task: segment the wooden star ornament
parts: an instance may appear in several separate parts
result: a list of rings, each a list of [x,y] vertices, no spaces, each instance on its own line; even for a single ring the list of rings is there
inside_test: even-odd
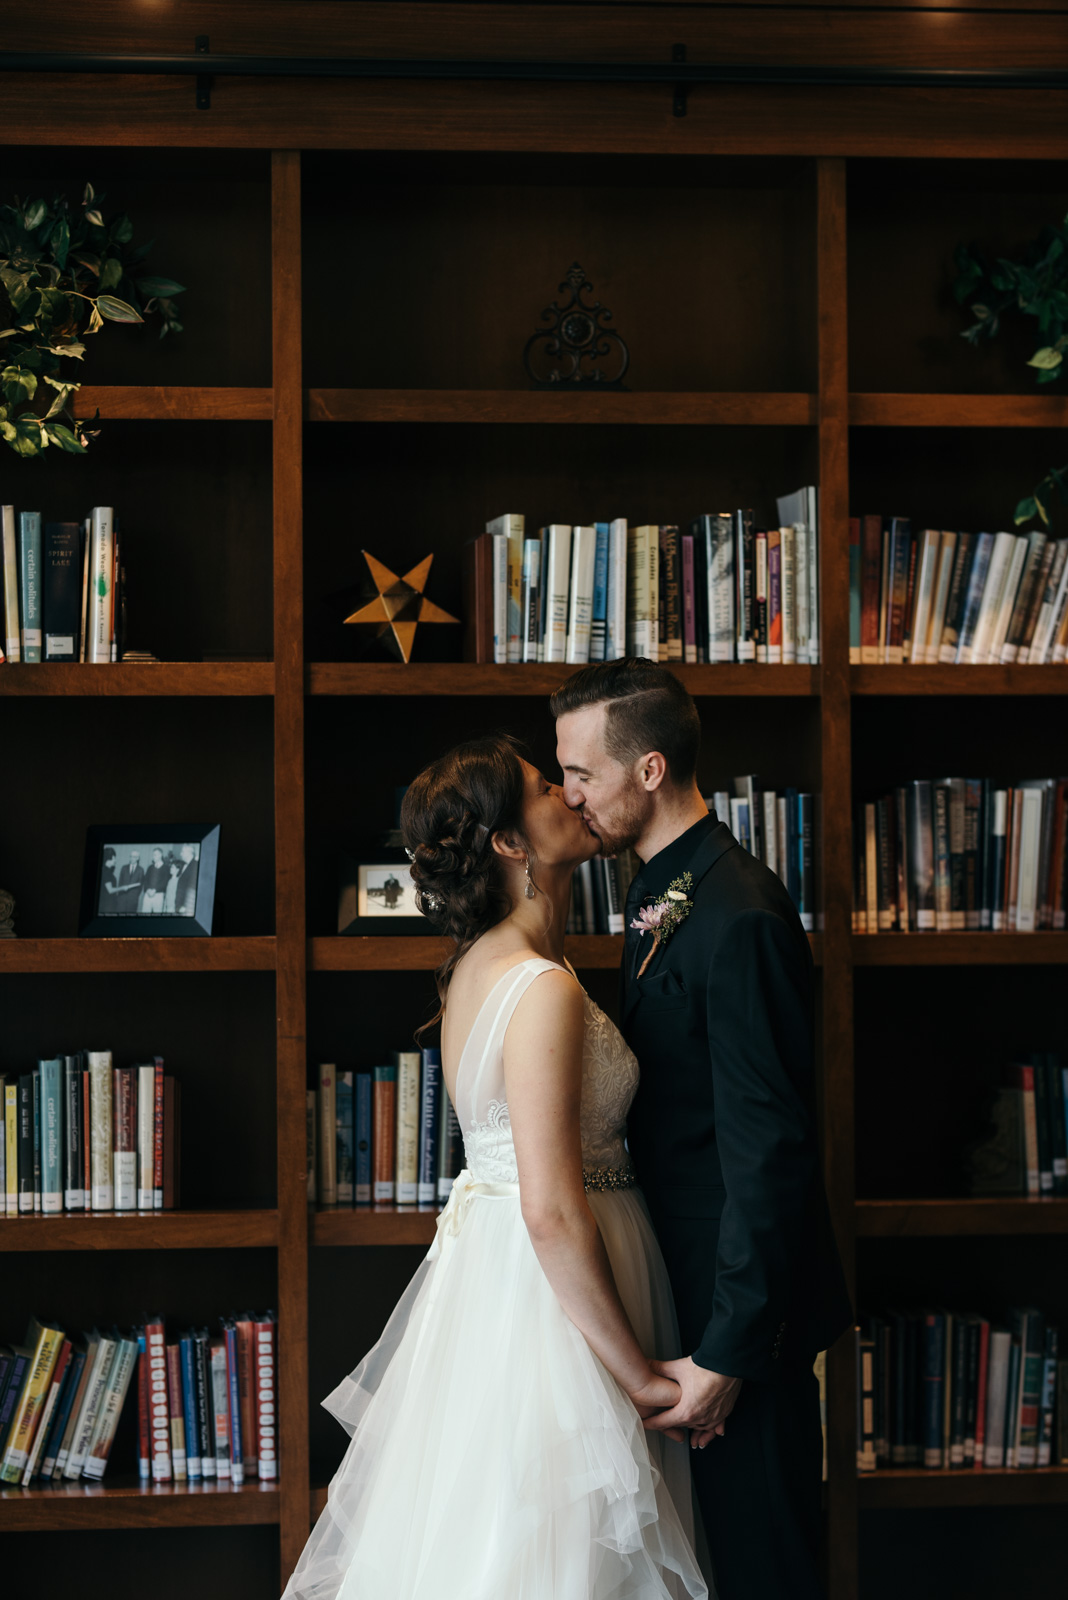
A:
[[[458,624],[460,620],[425,598],[424,591],[434,557],[430,554],[401,578],[365,550],[361,550],[378,594],[345,620],[346,624],[372,624],[378,627],[377,637],[406,664],[410,661],[417,626],[420,622]]]

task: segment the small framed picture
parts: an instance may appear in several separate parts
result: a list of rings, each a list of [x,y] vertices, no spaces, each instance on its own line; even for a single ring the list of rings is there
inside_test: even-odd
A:
[[[218,824],[114,824],[88,827],[79,926],[80,936],[115,937],[210,936],[212,929],[220,828]]]
[[[408,859],[398,853],[398,859],[367,862],[348,856],[342,857],[338,910],[338,930],[339,934],[358,933],[377,935],[394,931],[409,934],[426,934],[434,932],[431,925],[418,909]]]

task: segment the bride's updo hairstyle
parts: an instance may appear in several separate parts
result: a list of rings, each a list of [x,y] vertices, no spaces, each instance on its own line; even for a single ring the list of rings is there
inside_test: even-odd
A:
[[[531,869],[534,861],[522,831],[524,773],[516,743],[509,735],[491,735],[460,744],[422,771],[406,791],[401,808],[401,832],[411,859],[411,872],[420,909],[456,946],[435,974],[441,1007],[435,1021],[440,1019],[453,969],[477,939],[507,916],[512,908],[501,860],[491,845],[495,832],[511,833],[527,851]]]

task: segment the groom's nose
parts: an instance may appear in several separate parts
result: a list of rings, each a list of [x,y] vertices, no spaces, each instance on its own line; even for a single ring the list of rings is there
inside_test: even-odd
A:
[[[573,775],[565,774],[563,784],[563,794],[567,805],[572,809],[580,809],[584,802],[584,794],[580,783]]]

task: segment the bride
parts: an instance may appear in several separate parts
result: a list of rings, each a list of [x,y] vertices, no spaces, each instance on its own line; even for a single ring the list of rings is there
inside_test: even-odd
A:
[[[624,1145],[626,1113],[638,1082],[638,1064],[614,1026],[584,992],[562,953],[573,870],[600,847],[583,820],[503,736],[463,744],[425,770],[407,791],[401,817],[420,905],[456,943],[438,974],[443,1074],[464,1135],[466,1162],[438,1224],[436,1239],[372,1351],[323,1403],[353,1436],[282,1600],[703,1600],[708,1592],[694,1556],[689,1460],[684,1438],[644,1432],[641,1419],[676,1402],[678,1386],[653,1372],[649,1359],[680,1353],[666,1270]]]

